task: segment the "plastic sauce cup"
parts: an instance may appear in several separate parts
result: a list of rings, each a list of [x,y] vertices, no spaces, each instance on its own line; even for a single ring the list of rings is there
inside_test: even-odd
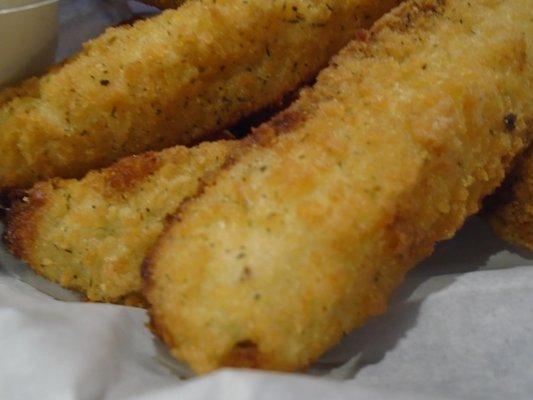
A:
[[[58,0],[0,0],[0,87],[14,84],[27,77],[41,73],[53,63],[57,42],[59,28],[58,17]]]

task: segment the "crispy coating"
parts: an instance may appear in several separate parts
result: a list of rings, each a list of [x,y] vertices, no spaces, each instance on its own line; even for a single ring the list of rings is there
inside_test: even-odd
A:
[[[120,157],[179,144],[189,144],[210,133],[234,123],[242,117],[281,100],[282,96],[316,75],[334,54],[354,36],[358,29],[367,26],[395,4],[398,0],[271,0],[198,0],[188,2],[176,10],[168,10],[160,15],[134,24],[110,29],[100,37],[88,43],[80,54],[40,79],[24,84],[22,89],[10,89],[0,96],[0,187],[26,187],[41,179],[52,177],[80,177],[90,169],[109,165]]]
[[[185,0],[141,0],[141,2],[162,9],[172,8],[176,8],[181,5],[184,1]]]
[[[201,195],[185,203],[145,261],[143,271],[153,330],[170,346],[172,354],[201,374],[226,365],[290,371],[308,366],[347,333],[371,317],[383,313],[392,290],[397,287],[407,270],[431,253],[436,242],[451,237],[469,216],[479,209],[481,199],[499,185],[513,157],[527,145],[526,120],[533,118],[532,17],[533,0],[410,0],[375,26],[366,39],[350,44],[319,77],[315,88],[305,92],[295,104],[256,132],[232,167],[225,169]],[[517,117],[513,131],[508,130],[504,121],[511,112]]]
[[[141,278],[140,271],[142,261],[162,230],[166,216],[174,212],[183,199],[193,195],[208,177],[222,166],[235,142],[221,141],[201,145],[191,149],[181,146],[160,152],[128,157],[101,171],[91,172],[81,180],[63,180],[58,178],[38,184],[30,190],[22,202],[15,206],[9,216],[5,237],[11,250],[30,264],[33,269],[41,275],[68,288],[81,291],[90,301],[137,303],[140,299]]]
[[[501,189],[500,188],[492,201],[490,210],[489,219],[491,226],[498,235],[505,240],[513,244],[524,248],[533,251],[533,148],[530,148],[520,159]]]

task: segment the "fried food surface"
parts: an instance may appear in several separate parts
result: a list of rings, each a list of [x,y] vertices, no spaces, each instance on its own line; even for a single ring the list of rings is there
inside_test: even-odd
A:
[[[174,212],[184,199],[195,194],[198,189],[211,174],[222,166],[235,142],[222,141],[204,144],[191,149],[180,146],[160,152],[129,157],[104,170],[90,173],[82,180],[66,180],[56,179],[38,184],[30,190],[23,202],[15,206],[8,219],[6,238],[8,245],[15,254],[27,261],[37,273],[65,287],[81,291],[90,301],[139,303],[141,284],[140,267],[146,254],[163,228],[166,216]]]
[[[282,96],[315,75],[341,47],[347,43],[361,27],[367,26],[395,4],[398,0],[272,0],[199,0],[187,2],[177,10],[169,10],[148,20],[136,22],[133,26],[123,26],[109,29],[105,34],[85,45],[83,52],[40,79],[23,85],[23,89],[10,89],[0,97],[0,187],[26,187],[42,179],[57,176],[66,178],[80,177],[90,169],[109,165],[120,157],[179,144],[189,144],[208,134],[235,123],[242,117],[281,100]]]
[[[533,251],[533,148],[530,148],[519,160],[515,168],[502,187],[496,195],[490,211],[489,220],[495,232],[503,239],[513,244],[527,249]]]
[[[181,5],[185,1],[183,0],[141,0],[141,2],[162,9],[172,8],[176,8]]]
[[[532,1],[514,0],[411,0],[379,22],[366,39],[349,45],[319,77],[314,89],[306,91],[294,105],[256,132],[235,164],[224,171],[201,195],[183,204],[173,223],[169,224],[143,266],[144,292],[149,303],[153,330],[171,347],[172,354],[201,374],[226,365],[292,371],[309,365],[348,332],[386,309],[387,300],[408,269],[431,253],[435,242],[451,237],[469,215],[477,211],[482,198],[500,184],[511,161],[529,142],[525,121],[533,116],[531,26]],[[504,121],[511,112],[517,117],[513,131],[508,130]]]

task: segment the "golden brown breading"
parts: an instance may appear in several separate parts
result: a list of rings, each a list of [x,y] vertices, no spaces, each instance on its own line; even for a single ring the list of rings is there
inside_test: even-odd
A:
[[[520,159],[510,176],[507,179],[502,188],[500,188],[492,201],[489,217],[491,225],[496,233],[505,240],[515,245],[520,246],[533,251],[533,148],[530,148]]]
[[[315,88],[304,93],[292,107],[258,130],[234,165],[221,173],[202,195],[186,203],[154,247],[142,270],[153,329],[170,347],[173,355],[201,373],[227,365],[292,371],[307,366],[348,332],[372,316],[383,313],[392,290],[399,284],[407,270],[431,253],[436,242],[451,237],[469,215],[478,210],[481,199],[499,185],[510,162],[528,143],[525,120],[533,117],[532,20],[533,0],[410,0],[376,25],[366,41],[351,43],[319,77]],[[504,121],[513,113],[516,117],[515,129],[509,130]]]
[[[282,96],[315,75],[341,47],[347,43],[361,27],[366,26],[393,6],[398,0],[246,0],[197,0],[188,2],[176,10],[169,10],[148,20],[137,22],[133,25],[109,29],[106,33],[86,45],[83,52],[37,81],[33,81],[19,92],[21,96],[12,98],[16,91],[10,90],[7,95],[0,96],[0,153],[0,189],[11,186],[26,187],[41,179],[55,176],[80,177],[90,169],[109,165],[120,157],[152,149],[160,149],[177,144],[186,144],[238,121],[242,117],[281,100]]]
[[[38,184],[30,191],[23,202],[15,206],[10,214],[6,230],[6,238],[9,246],[14,253],[28,262],[34,270],[43,276],[66,287],[81,291],[90,301],[117,302],[129,303],[138,299],[141,285],[140,268],[145,255],[163,229],[165,217],[174,212],[184,198],[194,195],[203,181],[223,164],[235,142],[224,141],[204,144],[191,149],[180,146],[160,152],[129,157],[104,170],[90,173],[82,180],[66,180],[56,179]]]
[[[139,0],[143,3],[157,7],[161,9],[173,8],[177,8],[179,6],[184,3],[184,0]]]

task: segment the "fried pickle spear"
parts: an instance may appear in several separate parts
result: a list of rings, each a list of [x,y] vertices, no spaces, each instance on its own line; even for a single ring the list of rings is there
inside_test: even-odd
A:
[[[520,159],[515,168],[502,187],[495,196],[490,207],[489,222],[496,233],[505,240],[517,246],[533,251],[533,148],[530,148]]]
[[[165,218],[174,211],[184,199],[195,194],[202,182],[223,165],[229,152],[235,145],[235,141],[220,141],[201,145],[191,149],[181,146],[159,152],[129,157],[102,171],[91,172],[81,180],[55,179],[37,184],[28,194],[23,201],[15,206],[9,216],[5,238],[11,250],[19,257],[27,261],[37,273],[65,287],[80,291],[91,301],[124,303],[138,305],[141,301],[141,264],[147,252],[163,229]]]
[[[0,188],[11,187],[27,187],[39,180],[55,176],[80,177],[90,169],[109,165],[120,157],[179,144],[187,144],[236,122],[242,117],[277,102],[286,94],[314,76],[342,46],[346,44],[361,27],[367,26],[395,4],[397,0],[271,0],[198,0],[187,2],[179,8],[133,25],[109,29],[106,33],[86,45],[82,53],[38,80],[34,79],[24,84],[22,89],[10,89],[0,96]]]
[[[500,184],[513,157],[527,145],[526,120],[533,118],[532,16],[533,0],[410,0],[375,26],[366,40],[351,43],[319,77],[315,88],[304,93],[295,104],[256,132],[232,167],[225,169],[201,195],[185,203],[145,261],[143,271],[153,330],[170,346],[172,354],[201,374],[226,365],[290,371],[308,366],[347,333],[373,316],[383,313],[392,290],[398,286],[407,270],[431,253],[436,242],[451,237],[469,216],[480,208],[480,200]],[[512,113],[517,122],[511,131],[503,121]]]

